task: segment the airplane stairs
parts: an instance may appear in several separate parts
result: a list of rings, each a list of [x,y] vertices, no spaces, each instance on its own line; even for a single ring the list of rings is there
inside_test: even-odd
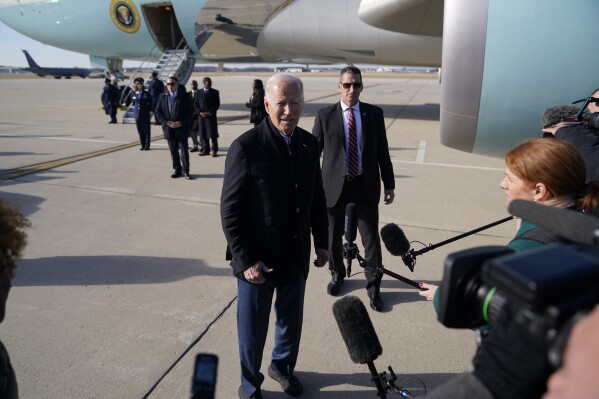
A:
[[[195,64],[195,59],[187,46],[186,48],[174,50],[166,50],[158,62],[154,69],[154,71],[158,72],[158,78],[164,82],[165,82],[170,74],[175,73],[179,78],[179,83],[184,86],[192,75]],[[135,123],[133,105],[130,105],[127,109],[122,119],[122,123]],[[151,73],[146,80],[146,86],[147,88],[147,83],[151,78]],[[133,79],[128,83],[132,86]]]

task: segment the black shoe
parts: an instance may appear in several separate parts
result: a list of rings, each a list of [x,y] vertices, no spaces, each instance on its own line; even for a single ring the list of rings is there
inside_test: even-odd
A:
[[[262,399],[261,390],[259,389],[254,392],[251,396],[247,396],[244,394],[241,386],[239,386],[238,393],[238,395],[239,399]]]
[[[140,147],[140,151],[144,151],[146,149],[142,147],[141,149]]]
[[[190,149],[189,152],[197,152],[199,151],[197,147],[194,147]]]
[[[186,178],[184,179],[191,180],[194,178],[192,176],[186,173],[187,174],[183,174],[183,176]]]
[[[370,307],[374,310],[378,312],[382,312],[384,304],[380,294],[380,292],[378,292],[371,295],[369,293],[370,301]]]
[[[178,178],[183,176],[184,175],[180,172],[176,172],[172,174],[171,177],[172,178]]]
[[[284,392],[291,396],[296,397],[300,395],[303,391],[303,387],[299,380],[293,375],[287,376],[282,374],[278,372],[269,364],[268,371],[268,375],[280,384]]]
[[[149,151],[151,149],[148,147],[143,149],[146,151]]]
[[[329,283],[327,286],[327,293],[332,296],[337,296],[339,293],[344,282],[344,278],[339,278],[333,277],[333,278]]]

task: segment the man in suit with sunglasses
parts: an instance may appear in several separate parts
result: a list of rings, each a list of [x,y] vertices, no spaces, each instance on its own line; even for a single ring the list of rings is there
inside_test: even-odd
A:
[[[381,195],[381,179],[384,187],[384,201],[387,205],[393,203],[395,186],[393,167],[390,158],[382,108],[358,101],[363,88],[361,71],[357,67],[349,66],[342,69],[338,86],[340,94],[340,102],[322,109],[317,114],[313,130],[313,134],[317,137],[320,151],[323,156],[322,172],[327,205],[329,224],[329,252],[331,256],[330,267],[332,278],[327,287],[327,292],[333,296],[338,296],[346,276],[343,260],[342,238],[344,231],[344,220],[347,203],[355,203],[357,208],[358,226],[364,249],[365,259],[377,265],[382,265],[382,257],[380,239],[378,232],[378,205]],[[377,311],[383,311],[383,302],[379,292],[382,274],[365,270],[368,294],[371,308]]]

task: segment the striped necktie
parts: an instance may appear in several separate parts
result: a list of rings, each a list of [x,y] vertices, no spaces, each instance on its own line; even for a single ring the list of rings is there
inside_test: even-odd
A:
[[[358,148],[357,133],[355,121],[353,112],[353,108],[348,108],[348,124],[347,122],[348,130],[348,158],[347,162],[348,172],[350,176],[355,176],[359,175],[358,154]]]

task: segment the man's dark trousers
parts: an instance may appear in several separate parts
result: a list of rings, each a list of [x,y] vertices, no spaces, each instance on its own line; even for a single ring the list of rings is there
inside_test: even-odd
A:
[[[167,140],[173,164],[173,170],[177,173],[182,173],[189,174],[189,160],[188,145],[188,141],[187,137],[179,134],[176,139]],[[182,166],[183,170],[180,170]]]
[[[381,247],[376,227],[373,232],[372,226],[378,226],[379,219],[378,210],[378,205],[373,205],[366,197],[362,177],[358,176],[354,181],[344,183],[341,195],[334,207],[328,207],[329,237],[331,256],[329,267],[335,279],[347,278],[343,256],[344,224],[347,203],[355,203],[357,211],[357,226],[361,236],[364,251],[362,257],[378,265],[382,265]],[[364,270],[367,282],[367,290],[370,295],[379,291],[382,274]],[[361,269],[356,260],[352,260],[352,274]]]
[[[305,285],[305,277],[303,272],[300,268],[296,268],[291,278],[285,285],[276,287],[270,278],[264,284],[254,284],[238,279],[237,317],[239,350],[241,367],[241,385],[246,397],[252,395],[261,385],[264,380],[264,376],[260,371],[264,348],[267,335],[273,295],[276,290],[276,298],[274,307],[276,316],[275,327],[275,343],[272,354],[272,366],[276,371],[285,375],[292,375],[297,361],[302,328]]]

